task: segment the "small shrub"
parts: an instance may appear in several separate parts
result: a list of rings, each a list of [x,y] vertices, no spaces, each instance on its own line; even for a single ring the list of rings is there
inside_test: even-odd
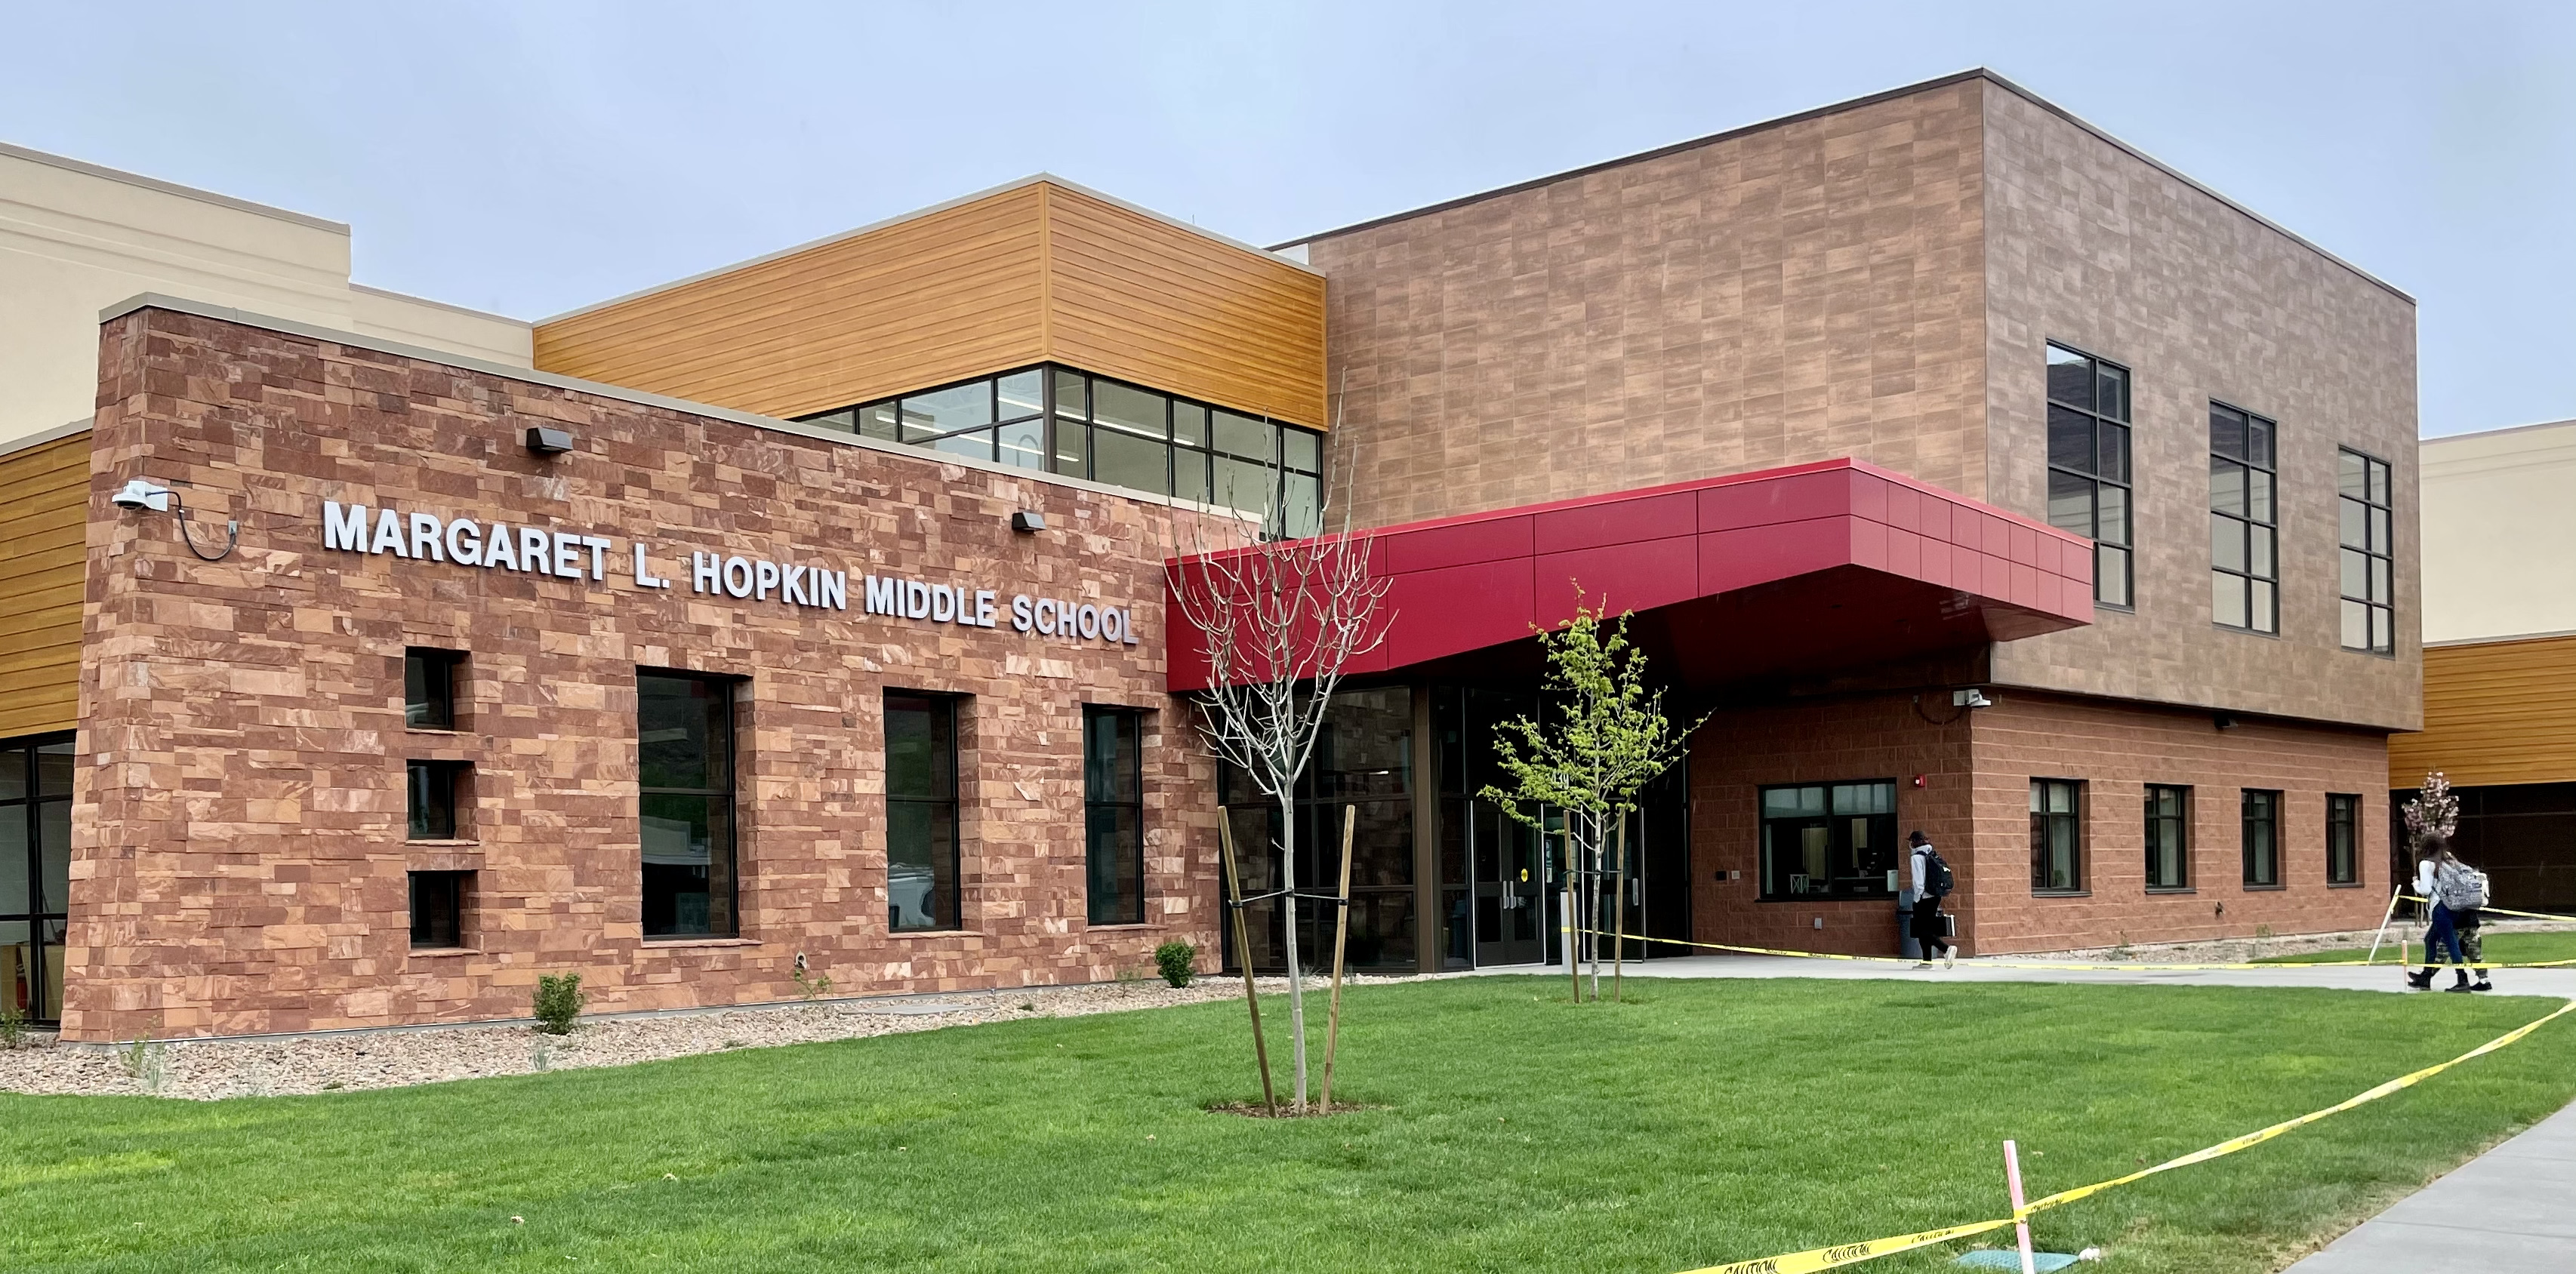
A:
[[[805,1001],[810,1002],[832,991],[833,981],[828,975],[810,973],[805,953],[800,952],[795,955],[791,977]]]
[[[25,1024],[27,1019],[23,1010],[14,1005],[0,1005],[0,1050],[15,1050],[25,1047],[27,1041]]]
[[[1195,974],[1194,964],[1198,949],[1191,943],[1175,941],[1162,944],[1155,951],[1156,966],[1169,985],[1175,988],[1185,988],[1191,985]]]
[[[159,1094],[166,1079],[166,1052],[163,1046],[144,1034],[140,1034],[118,1050],[119,1063],[128,1077],[136,1081],[146,1093]]]
[[[586,1001],[579,974],[540,975],[534,994],[533,1013],[542,1032],[555,1035],[566,1035],[570,1033]]]

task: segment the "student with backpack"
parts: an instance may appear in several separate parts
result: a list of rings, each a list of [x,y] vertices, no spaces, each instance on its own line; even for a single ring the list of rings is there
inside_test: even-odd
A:
[[[2426,936],[2426,966],[2420,974],[2407,974],[2409,984],[2418,990],[2429,989],[2447,949],[2457,980],[2446,992],[2493,991],[2483,959],[2480,910],[2489,903],[2487,875],[2460,861],[2451,851],[2447,839],[2430,835],[2419,845],[2415,892],[2432,901]],[[2476,983],[2470,983],[2470,966],[2475,969]]]
[[[1936,947],[1943,968],[1954,968],[1956,948],[1947,935],[1939,902],[1955,889],[1955,880],[1950,868],[1933,847],[1924,832],[1918,829],[1910,833],[1910,877],[1915,894],[1912,917],[1913,932],[1919,943],[1922,960],[1915,968],[1931,968]]]

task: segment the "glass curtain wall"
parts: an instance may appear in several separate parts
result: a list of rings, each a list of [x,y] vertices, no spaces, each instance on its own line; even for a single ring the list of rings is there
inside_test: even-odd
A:
[[[73,736],[59,735],[0,742],[0,1006],[25,1023],[50,1025],[60,1020],[69,872]]]
[[[804,417],[805,423],[1016,467],[1047,471],[1144,492],[1233,508],[1266,520],[1275,532],[1291,538],[1313,535],[1321,529],[1321,433],[1068,368],[1048,364]]]
[[[1347,963],[1354,969],[1414,966],[1416,962],[1416,914],[1412,687],[1393,686],[1336,693],[1296,793],[1296,882],[1301,894],[1331,894],[1339,883],[1345,810],[1356,810]],[[1256,898],[1284,887],[1277,803],[1231,765],[1220,773],[1220,798],[1234,838],[1244,896]],[[1247,907],[1245,917],[1254,968],[1276,970],[1286,966],[1283,900],[1269,897]],[[1311,899],[1300,904],[1299,954],[1310,969],[1330,969],[1334,906]],[[1230,960],[1236,960],[1230,927],[1226,935]]]

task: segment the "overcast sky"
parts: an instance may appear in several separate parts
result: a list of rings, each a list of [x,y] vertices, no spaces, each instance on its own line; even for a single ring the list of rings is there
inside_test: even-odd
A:
[[[2412,293],[2420,303],[2423,429],[2429,435],[2576,417],[2576,5],[2171,3],[1986,5],[1784,3],[1155,5],[571,4],[80,5],[0,1],[0,140],[353,223],[358,282],[533,319],[1045,170],[1256,244],[1273,242],[1983,64]]]

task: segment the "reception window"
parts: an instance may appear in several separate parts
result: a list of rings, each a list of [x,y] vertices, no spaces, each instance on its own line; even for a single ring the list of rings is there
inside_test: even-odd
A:
[[[1012,466],[1053,472],[1143,492],[1229,507],[1263,519],[1273,535],[1310,536],[1321,530],[1321,433],[1064,367],[1040,366],[802,418],[807,423]]]
[[[2145,881],[2149,891],[2183,891],[2191,887],[2189,831],[2190,788],[2150,784],[2145,790]]]
[[[648,939],[739,936],[735,790],[734,683],[728,679],[649,671],[638,675],[638,775],[643,934]]]
[[[2354,794],[2328,794],[2326,798],[2326,843],[2327,880],[2330,885],[2354,885],[2359,883],[2361,798]]]
[[[2243,882],[2246,888],[2276,888],[2282,885],[2280,857],[2280,813],[2282,794],[2277,791],[2247,789],[2242,793],[2242,836]]]
[[[899,931],[952,930],[960,927],[957,704],[952,697],[898,692],[885,695],[888,893],[890,928]]]
[[[1765,787],[1759,792],[1761,897],[1766,901],[1821,897],[1892,898],[1899,892],[1901,862],[1896,825],[1895,783],[1891,780]]]
[[[67,919],[74,741],[67,735],[0,741],[0,1006],[26,1022],[51,1024],[60,1018]]]
[[[2085,885],[2082,832],[2083,783],[2069,780],[2036,779],[2031,782],[2029,802],[2033,891],[2042,894],[2083,892]]]
[[[2096,603],[2122,607],[2132,606],[2130,419],[2130,377],[2127,369],[2053,343],[2047,346],[2047,428],[2048,514],[2051,525],[2094,540]]]
[[[1130,710],[1086,706],[1084,762],[1088,920],[1093,925],[1136,924],[1144,922],[1140,713]]]
[[[2394,654],[2393,586],[2393,506],[2388,463],[2346,448],[2338,452],[2339,482],[2340,631],[2342,648],[2386,655]]]
[[[2212,543],[2213,622],[2219,626],[2271,635],[2279,631],[2276,463],[2276,427],[2274,421],[2213,402],[2210,409],[2210,519]]]

